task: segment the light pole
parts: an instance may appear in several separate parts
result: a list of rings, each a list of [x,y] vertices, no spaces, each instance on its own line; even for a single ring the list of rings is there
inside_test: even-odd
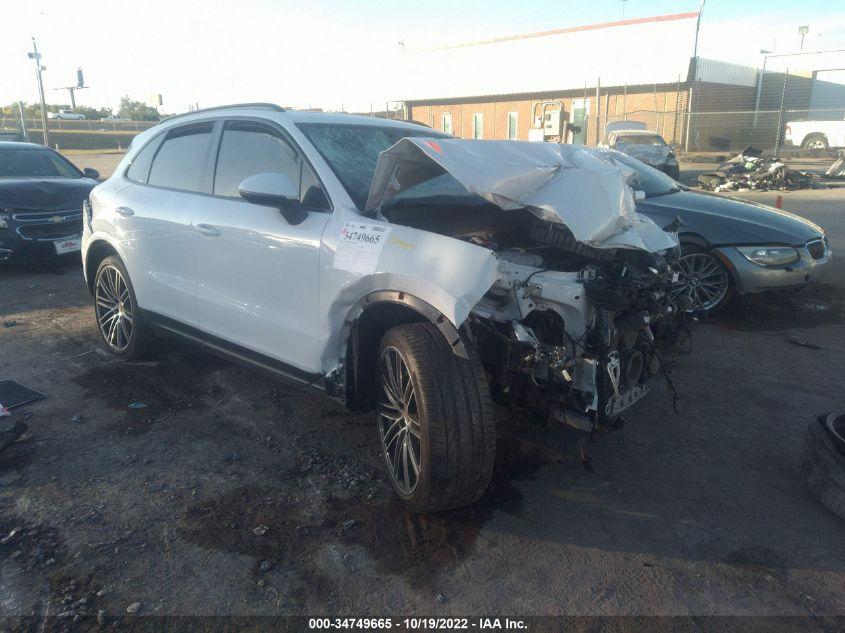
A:
[[[36,67],[36,74],[40,100],[41,106],[41,112],[43,139],[44,145],[49,147],[47,124],[47,117],[44,91],[41,72],[47,68],[42,66],[40,61],[41,55],[38,51],[36,41],[34,36],[32,36],[33,47],[33,51],[28,53],[28,57],[34,60]]]
[[[756,93],[755,110],[753,124],[755,126],[757,125],[759,108],[761,96],[762,84],[768,58],[768,56],[773,52],[765,49],[760,49],[760,54],[764,55],[762,69],[758,76],[757,90]]]

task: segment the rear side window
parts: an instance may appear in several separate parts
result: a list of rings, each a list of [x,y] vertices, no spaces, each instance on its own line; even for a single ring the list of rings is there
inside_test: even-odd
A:
[[[300,191],[300,201],[309,208],[325,210],[329,208],[328,201],[316,178],[295,149],[284,138],[271,128],[256,122],[237,121],[227,123],[222,135],[216,166],[213,191],[214,195],[237,198],[239,185],[247,177],[261,173],[273,172],[285,174]]]
[[[147,184],[195,192],[204,191],[203,180],[212,136],[213,122],[181,127],[170,131],[153,159]]]
[[[147,183],[147,179],[149,174],[153,158],[161,142],[161,138],[157,137],[145,145],[134,157],[126,173],[126,177],[131,180],[140,183]]]

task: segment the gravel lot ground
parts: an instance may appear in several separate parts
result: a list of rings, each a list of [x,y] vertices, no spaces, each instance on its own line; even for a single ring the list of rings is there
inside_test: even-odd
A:
[[[149,362],[117,363],[102,349],[79,265],[73,259],[55,268],[0,268],[0,379],[13,379],[46,393],[48,399],[17,409],[3,424],[31,414],[27,436],[0,453],[0,615],[25,617],[16,624],[25,631],[96,627],[98,620],[128,628],[148,626],[138,615],[416,614],[719,615],[845,615],[845,524],[808,495],[802,482],[799,459],[802,431],[815,414],[845,406],[842,383],[845,342],[845,263],[839,258],[827,282],[791,299],[739,301],[696,331],[693,354],[682,358],[673,375],[682,399],[676,416],[669,392],[659,387],[628,416],[628,424],[590,447],[596,470],[591,474],[563,454],[561,433],[502,413],[494,482],[485,497],[472,508],[422,517],[403,512],[381,475],[375,426],[368,416],[352,416],[336,405],[179,344],[162,341],[159,355]],[[784,206],[827,227],[835,251],[845,248],[845,189],[784,193]],[[818,350],[788,343],[790,337],[819,345]],[[775,193],[745,195],[771,203]]]

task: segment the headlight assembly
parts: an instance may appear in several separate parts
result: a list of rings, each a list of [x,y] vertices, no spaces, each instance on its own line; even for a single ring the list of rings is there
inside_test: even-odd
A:
[[[786,265],[794,262],[799,259],[798,251],[792,247],[746,246],[748,247],[737,247],[737,249],[745,258],[754,263],[763,266],[777,266]]]

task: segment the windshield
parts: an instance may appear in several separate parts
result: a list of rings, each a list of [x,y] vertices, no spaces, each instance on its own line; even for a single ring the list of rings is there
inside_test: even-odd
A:
[[[359,210],[363,210],[368,196],[379,154],[393,145],[402,138],[413,137],[452,138],[424,127],[414,128],[373,125],[321,123],[299,123],[298,127],[321,154],[337,176]]]
[[[642,135],[638,134],[636,135],[619,135],[617,138],[617,145],[625,144],[626,145],[650,145],[662,147],[667,145],[660,135]]]
[[[612,152],[612,158],[616,161],[623,164],[634,172],[629,185],[635,190],[642,190],[648,198],[675,192],[684,189],[679,183],[660,171],[648,165],[637,159],[618,152]]]
[[[0,178],[82,178],[81,173],[68,161],[52,151],[43,149],[17,148],[0,148]]]

